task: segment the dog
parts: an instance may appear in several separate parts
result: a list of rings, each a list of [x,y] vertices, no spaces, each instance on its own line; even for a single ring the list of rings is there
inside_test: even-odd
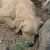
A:
[[[34,37],[38,34],[38,30],[39,26],[43,23],[40,19],[40,18],[36,16],[36,12],[35,8],[36,8],[32,1],[30,0],[1,0],[0,5],[0,22],[3,21],[5,21],[10,28],[17,28],[13,30],[15,31],[14,32],[17,34],[19,31],[20,29],[22,31],[22,35],[30,42],[33,44],[34,44]],[[15,18],[13,21],[10,17],[9,19],[9,16],[14,16]]]

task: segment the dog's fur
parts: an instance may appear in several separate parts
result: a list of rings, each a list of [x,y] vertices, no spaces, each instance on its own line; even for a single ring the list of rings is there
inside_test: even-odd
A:
[[[34,36],[38,34],[38,29],[39,25],[43,22],[41,22],[39,17],[36,16],[36,13],[35,8],[36,8],[34,4],[33,4],[31,0],[1,0],[0,5],[1,6],[0,9],[0,21],[5,21],[8,25],[10,28],[15,28],[16,26],[16,29],[14,30],[16,34],[20,29],[22,31],[22,35],[26,37],[26,39],[31,40],[35,37]],[[17,17],[13,20],[10,18],[7,17],[12,16]],[[2,3],[2,4],[1,5],[1,3]]]

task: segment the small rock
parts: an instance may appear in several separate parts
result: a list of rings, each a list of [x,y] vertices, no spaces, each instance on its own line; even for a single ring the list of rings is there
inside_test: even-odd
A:
[[[1,37],[0,42],[1,45],[2,41],[4,41],[4,38],[2,38]]]
[[[35,48],[35,50],[36,50],[36,49]]]
[[[2,40],[0,40],[0,45],[2,42]]]
[[[11,48],[7,47],[6,46],[6,50],[9,50]]]
[[[4,38],[2,38],[1,41],[4,41]]]

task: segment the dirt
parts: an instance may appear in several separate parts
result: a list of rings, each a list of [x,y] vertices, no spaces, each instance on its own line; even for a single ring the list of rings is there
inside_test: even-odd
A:
[[[12,42],[13,44],[17,38],[18,37],[14,34],[13,30],[9,29],[6,25],[1,25],[0,28],[0,50],[9,50],[7,48],[11,46]]]

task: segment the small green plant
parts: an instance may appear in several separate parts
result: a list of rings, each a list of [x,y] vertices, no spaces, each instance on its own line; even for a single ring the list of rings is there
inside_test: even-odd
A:
[[[28,42],[24,37],[20,36],[20,40],[19,40],[15,43],[14,44],[11,48],[10,50],[27,50],[28,44]]]
[[[1,24],[5,24],[6,22],[5,21],[1,21]]]

